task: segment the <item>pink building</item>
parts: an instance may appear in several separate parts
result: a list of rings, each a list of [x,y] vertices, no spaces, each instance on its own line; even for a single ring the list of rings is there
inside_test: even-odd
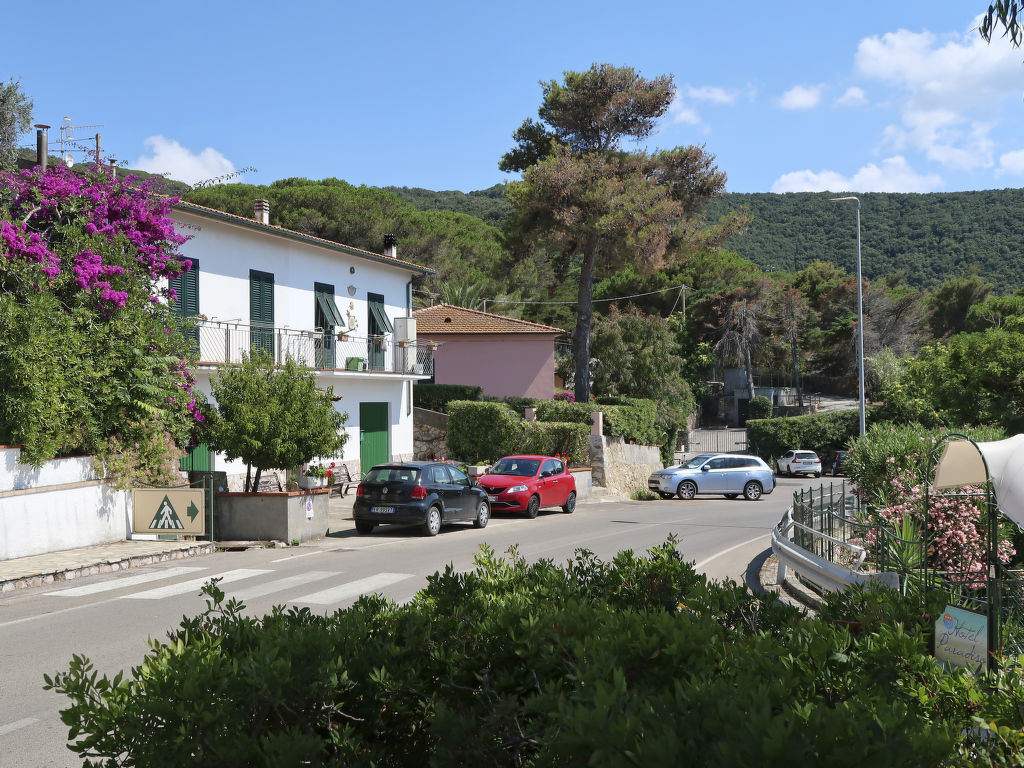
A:
[[[435,342],[439,345],[434,354],[434,382],[440,384],[480,385],[486,395],[497,397],[517,396],[551,400],[555,392],[555,338],[566,332],[559,328],[445,304],[414,310],[418,339],[422,342]]]

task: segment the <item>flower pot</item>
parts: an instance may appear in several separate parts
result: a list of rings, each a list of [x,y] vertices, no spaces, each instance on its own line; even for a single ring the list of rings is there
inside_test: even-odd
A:
[[[298,480],[300,488],[307,489],[313,489],[326,487],[327,481],[326,477],[315,477],[302,475]]]
[[[337,341],[341,342],[345,342],[349,340],[349,335],[345,333],[341,333],[337,334]]]

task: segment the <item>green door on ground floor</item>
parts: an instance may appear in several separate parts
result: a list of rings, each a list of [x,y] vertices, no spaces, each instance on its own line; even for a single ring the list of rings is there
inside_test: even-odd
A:
[[[360,407],[360,464],[362,473],[368,471],[372,466],[390,461],[388,403],[384,402],[361,402]]]

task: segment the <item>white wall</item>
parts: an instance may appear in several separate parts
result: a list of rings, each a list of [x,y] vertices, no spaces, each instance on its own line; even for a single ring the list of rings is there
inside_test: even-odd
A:
[[[37,469],[18,463],[19,448],[0,448],[0,560],[63,550],[126,539],[130,534],[130,496],[128,492],[115,490],[105,483],[94,479],[91,457],[57,460],[45,463]]]
[[[334,284],[337,305],[343,317],[352,302],[359,326],[354,334],[364,336],[368,333],[367,293],[382,294],[389,319],[406,315],[406,294],[408,281],[414,272],[407,267],[382,263],[277,235],[196,215],[176,208],[174,218],[188,226],[193,238],[180,247],[182,256],[199,260],[199,311],[212,320],[249,322],[249,270],[254,269],[274,274],[275,326],[304,330],[314,329],[314,282]]]

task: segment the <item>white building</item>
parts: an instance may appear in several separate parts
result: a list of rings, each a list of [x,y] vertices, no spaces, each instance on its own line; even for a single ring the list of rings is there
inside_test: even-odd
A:
[[[354,478],[365,468],[384,461],[413,457],[412,381],[430,378],[433,353],[415,343],[415,321],[411,319],[411,281],[433,270],[397,259],[394,237],[388,235],[381,255],[269,225],[269,203],[255,200],[255,218],[251,219],[184,202],[175,205],[174,217],[193,238],[179,248],[183,257],[193,261],[192,270],[171,282],[179,294],[178,311],[185,316],[198,316],[199,365],[196,372],[198,388],[210,396],[210,380],[221,366],[240,363],[244,351],[264,349],[282,363],[287,355],[316,370],[318,387],[333,387],[337,409],[348,414],[345,454],[332,460],[345,463]],[[244,474],[245,464],[214,457],[215,467],[203,466],[210,460],[202,446],[192,455],[192,468],[226,471],[230,478]]]

